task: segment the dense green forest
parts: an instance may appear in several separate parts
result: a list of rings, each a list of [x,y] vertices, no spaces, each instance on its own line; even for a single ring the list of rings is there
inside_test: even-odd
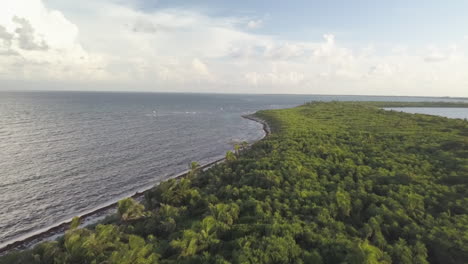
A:
[[[466,108],[468,107],[468,103],[464,102],[442,102],[444,101],[436,102],[417,102],[389,101],[390,102],[383,101],[371,101],[367,102],[360,102],[360,104],[372,106],[385,107],[433,107],[454,108]]]
[[[249,148],[242,146],[227,154],[227,161],[205,171],[192,164],[192,172],[185,178],[163,182],[147,193],[143,202],[139,203],[129,198],[120,202],[117,215],[92,228],[78,229],[76,219],[65,235],[57,241],[40,244],[31,250],[13,253],[0,259],[0,263],[74,263],[78,264],[97,263],[143,264],[148,263],[348,263],[445,263],[468,263],[468,121],[424,115],[416,115],[382,110],[372,103],[310,103],[309,104],[291,109],[260,111],[256,115],[270,124],[273,133]]]

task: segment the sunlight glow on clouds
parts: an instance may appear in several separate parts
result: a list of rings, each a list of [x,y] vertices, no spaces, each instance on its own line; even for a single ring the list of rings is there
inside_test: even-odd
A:
[[[104,85],[126,84],[127,90],[213,92],[305,93],[352,94],[429,95],[468,96],[468,60],[466,56],[467,45],[466,41],[445,47],[429,45],[425,47],[409,48],[398,42],[390,49],[367,43],[348,45],[339,41],[339,36],[326,32],[316,41],[289,40],[278,35],[256,33],[266,22],[256,18],[210,16],[199,11],[184,9],[163,9],[143,11],[117,1],[97,1],[85,0],[81,2],[29,0],[17,0],[4,2],[0,14],[0,85],[2,80],[37,81],[46,90],[48,81]],[[49,1],[60,9],[49,7]]]

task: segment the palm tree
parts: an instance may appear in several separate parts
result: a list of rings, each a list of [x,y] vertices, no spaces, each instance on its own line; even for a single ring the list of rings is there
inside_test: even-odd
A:
[[[197,162],[192,162],[189,164],[189,168],[188,177],[192,177],[198,174],[199,171],[201,167],[199,163]]]
[[[181,205],[184,201],[191,193],[191,183],[190,179],[186,178],[182,178],[179,182],[173,179],[165,182],[161,183],[158,187],[161,193],[161,202],[167,204],[175,206]]]
[[[235,144],[234,147],[235,155],[238,157],[240,153],[241,146],[239,144]]]
[[[226,161],[231,162],[236,160],[237,159],[235,154],[233,152],[229,151],[226,154]]]
[[[188,229],[183,232],[182,238],[172,241],[171,244],[174,248],[179,248],[181,251],[180,256],[184,257],[187,256],[192,256],[196,254],[201,251],[205,250],[211,246],[220,242],[217,238],[217,222],[212,216],[208,216],[198,225],[197,230],[198,232],[192,229]]]
[[[71,222],[70,225],[69,229],[71,230],[75,230],[76,229],[80,226],[81,222],[81,219],[78,217],[74,217]]]
[[[247,141],[243,141],[241,144],[242,150],[246,150],[249,146],[249,143]]]
[[[131,264],[153,264],[158,263],[159,255],[155,253],[154,247],[152,244],[148,243],[142,238],[138,236],[134,235],[130,235],[128,244],[124,244],[112,252],[112,254],[110,257],[110,262],[101,262],[104,263],[108,263]]]
[[[223,224],[227,226],[231,226],[237,219],[239,215],[240,209],[238,205],[234,203],[228,204],[219,203],[219,204],[214,205],[210,205],[210,211],[214,218],[221,224]]]
[[[388,256],[378,248],[373,246],[367,241],[361,242],[363,241],[355,242],[354,246],[348,256],[348,263],[355,264],[353,263],[360,264],[389,264]]]
[[[131,198],[127,198],[118,202],[118,213],[123,221],[125,221],[136,220],[145,216],[144,209],[145,209],[143,205]]]

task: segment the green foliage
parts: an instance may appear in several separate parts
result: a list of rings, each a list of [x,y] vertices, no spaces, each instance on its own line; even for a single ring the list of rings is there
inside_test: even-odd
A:
[[[79,217],[74,217],[71,222],[70,225],[69,229],[74,230],[72,229],[77,229],[79,226],[81,221]]]
[[[12,253],[0,258],[0,263],[16,264],[87,263],[290,263],[413,263],[417,264],[438,263],[466,263],[468,256],[468,122],[425,115],[415,115],[381,110],[385,103],[357,103],[333,102],[308,104],[294,109],[260,111],[256,116],[267,121],[273,133],[248,148],[248,144],[239,145],[226,155],[227,161],[203,172],[195,162],[190,165],[191,172],[188,178],[163,182],[145,194],[144,206],[129,198],[119,202],[119,215],[123,221],[110,225],[99,225],[92,229],[71,228],[60,240],[41,244],[30,250]]]
[[[336,202],[342,216],[343,215],[345,217],[349,216],[351,211],[351,200],[350,196],[347,192],[342,190],[338,190],[336,193]]]
[[[207,249],[211,246],[219,243],[221,241],[217,237],[217,232],[218,222],[211,216],[207,216],[209,217],[204,218],[201,223],[195,224],[193,228],[185,230],[181,239],[174,240],[170,243],[172,247],[180,249],[180,257],[192,256],[198,253]]]
[[[302,250],[291,236],[285,236],[281,237],[275,236],[270,236],[264,237],[258,240],[253,237],[247,237],[239,239],[240,249],[237,253],[237,263],[247,263],[251,264],[260,263],[283,264],[292,263],[297,263],[300,261],[300,257]]]
[[[144,211],[145,209],[143,205],[138,203],[134,199],[130,198],[126,198],[118,202],[118,213],[122,220],[125,221],[136,220],[144,216]]]
[[[219,222],[226,225],[227,226],[232,226],[237,219],[239,215],[240,209],[238,205],[234,203],[230,203],[232,204],[222,204],[210,205],[210,211],[212,216]]]
[[[189,165],[189,171],[187,176],[190,177],[195,177],[193,176],[197,175],[201,168],[200,164],[197,162],[191,162]]]
[[[154,264],[158,263],[159,256],[153,252],[153,244],[146,244],[145,240],[137,236],[130,235],[128,244],[125,244],[120,247],[119,250],[114,251],[111,256],[109,262],[117,264]]]
[[[227,151],[226,156],[226,158],[225,156],[227,162],[232,162],[236,160],[237,158],[237,157],[233,152],[229,151]]]
[[[368,241],[363,242],[359,241],[354,246],[349,254],[348,263],[353,264],[386,264],[391,262],[386,260],[386,256],[381,250],[374,246],[370,245]]]

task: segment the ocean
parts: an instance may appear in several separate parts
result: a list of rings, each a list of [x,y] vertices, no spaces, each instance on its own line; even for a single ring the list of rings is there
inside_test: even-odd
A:
[[[187,169],[190,162],[195,161],[205,164],[223,157],[227,151],[232,149],[234,143],[244,141],[253,142],[265,136],[261,124],[240,117],[261,109],[288,108],[312,101],[353,100],[376,101],[452,101],[446,98],[408,97],[333,96],[303,95],[240,95],[206,94],[136,93],[87,92],[0,92],[0,248],[14,241],[24,238],[81,214],[92,211],[112,202],[148,188]]]

